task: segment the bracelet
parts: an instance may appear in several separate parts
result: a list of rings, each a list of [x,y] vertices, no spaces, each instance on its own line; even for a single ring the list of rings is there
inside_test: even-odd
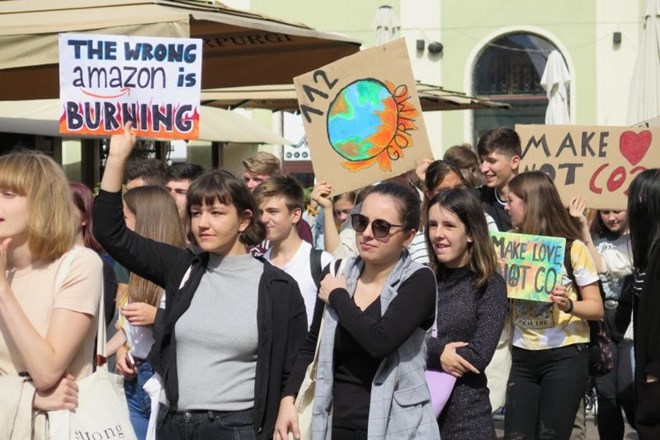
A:
[[[569,305],[566,311],[563,312],[569,314],[573,311],[574,305],[573,301],[569,298],[567,298],[569,303]]]

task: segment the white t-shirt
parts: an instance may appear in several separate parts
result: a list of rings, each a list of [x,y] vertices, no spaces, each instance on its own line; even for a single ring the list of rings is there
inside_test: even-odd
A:
[[[290,261],[280,268],[294,278],[298,284],[301,293],[304,300],[307,314],[308,328],[311,323],[313,315],[317,294],[317,288],[312,277],[310,262],[310,254],[312,245],[303,240],[301,245],[295,255]],[[329,264],[334,261],[334,257],[329,253],[324,251],[321,256],[322,268],[324,268]],[[263,257],[270,262],[272,251],[271,247]]]
[[[132,326],[126,318],[121,315],[120,320],[120,324],[125,334],[127,341],[127,343],[131,348],[130,352],[133,357],[141,359],[146,359],[155,341],[153,334],[153,326]],[[164,291],[159,304],[159,308],[164,309],[166,302],[166,296]]]

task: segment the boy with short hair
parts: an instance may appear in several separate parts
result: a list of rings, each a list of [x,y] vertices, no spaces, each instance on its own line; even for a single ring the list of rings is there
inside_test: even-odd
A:
[[[187,192],[193,180],[202,174],[204,170],[202,166],[194,163],[183,162],[174,163],[167,168],[166,179],[166,187],[172,197],[174,198],[181,221],[185,226],[187,216],[186,212],[187,196]]]
[[[510,217],[504,209],[506,202],[509,182],[518,172],[522,152],[520,137],[512,128],[500,127],[488,131],[480,138],[476,148],[480,161],[480,168],[485,180],[485,185],[478,189],[480,199],[484,207],[484,211],[494,219],[499,231],[509,231],[512,227]]]
[[[127,162],[125,172],[126,188],[129,190],[136,187],[151,185],[165,186],[166,166],[161,160],[154,158],[132,158]]]
[[[246,182],[246,183],[251,192],[261,183],[272,177],[282,176],[281,163],[277,157],[270,153],[264,152],[258,152],[242,161],[244,169],[242,176]]]
[[[321,271],[324,267],[334,260],[328,252],[322,252],[312,248],[311,244],[301,239],[295,226],[301,220],[305,201],[303,188],[293,177],[278,176],[269,178],[254,189],[253,194],[259,207],[261,220],[266,227],[267,237],[270,241],[271,245],[270,249],[264,254],[264,258],[290,275],[297,281],[306,306],[308,325],[311,324]]]
[[[270,153],[264,152],[258,152],[241,161],[244,169],[241,174],[251,192],[260,184],[271,178],[282,176],[282,170],[280,161],[277,157]],[[296,223],[298,233],[301,238],[311,244],[313,244],[313,236],[309,224],[305,221],[301,221]],[[255,256],[261,256],[268,250],[269,244],[267,239],[266,241],[249,249],[250,253]]]

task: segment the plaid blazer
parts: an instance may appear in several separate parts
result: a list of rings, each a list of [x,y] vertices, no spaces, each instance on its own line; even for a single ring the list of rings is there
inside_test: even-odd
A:
[[[376,373],[372,385],[368,426],[368,440],[390,439],[395,440],[417,439],[422,440],[439,440],[440,436],[437,422],[431,408],[429,391],[425,379],[424,373],[426,366],[426,349],[425,340],[428,332],[419,327],[397,350],[382,361]],[[338,321],[337,314],[330,306],[326,306],[323,317],[324,321],[321,335],[313,409],[312,440],[331,440],[332,426],[333,353],[335,333]],[[397,296],[397,288],[411,275],[418,270],[431,270],[411,260],[408,252],[404,251],[400,259],[391,272],[380,297],[381,303],[381,315],[384,314],[392,300]],[[343,272],[347,280],[348,292],[353,296],[359,275],[365,265],[359,256],[348,260]]]

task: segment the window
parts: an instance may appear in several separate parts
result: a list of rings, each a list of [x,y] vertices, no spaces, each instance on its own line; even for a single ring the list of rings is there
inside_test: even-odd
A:
[[[473,75],[473,93],[477,96],[508,103],[511,109],[481,110],[474,110],[474,144],[484,132],[499,126],[507,126],[512,127],[516,124],[543,124],[545,120],[545,113],[548,102],[545,91],[540,82],[550,51],[557,49],[551,42],[537,35],[526,33],[512,33],[501,37],[488,44],[477,60]]]

